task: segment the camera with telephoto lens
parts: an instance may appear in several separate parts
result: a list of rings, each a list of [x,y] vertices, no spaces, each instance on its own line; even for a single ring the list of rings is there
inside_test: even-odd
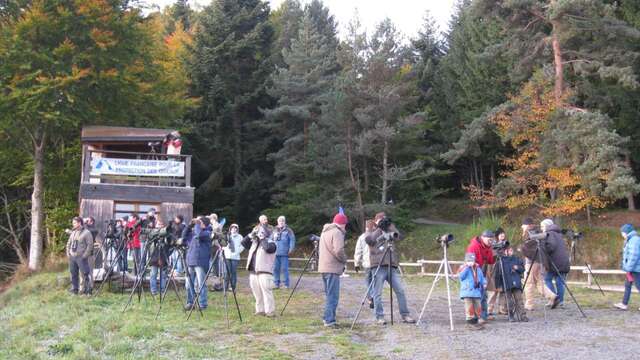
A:
[[[544,239],[547,237],[547,233],[546,232],[542,232],[535,230],[531,230],[527,232],[530,240],[534,240],[539,241]]]
[[[382,231],[387,232],[388,232],[390,227],[392,224],[392,219],[388,217],[383,217],[378,223],[377,227],[381,229]]]
[[[569,229],[562,229],[561,231],[563,235],[565,235],[569,238],[574,241],[582,240],[584,238],[584,234],[581,232],[576,231]]]
[[[309,237],[309,241],[316,243],[320,241],[320,237],[318,235],[312,234]]]
[[[492,249],[498,252],[501,252],[505,250],[510,245],[509,241],[505,241],[507,240],[503,241],[497,241],[493,243],[492,244]]]
[[[444,246],[447,246],[455,241],[453,234],[446,234],[435,237],[436,242]]]

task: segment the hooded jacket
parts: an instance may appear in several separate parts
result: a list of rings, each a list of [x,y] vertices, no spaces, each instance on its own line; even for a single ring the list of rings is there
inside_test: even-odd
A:
[[[369,245],[369,255],[370,267],[377,267],[378,265],[387,266],[389,265],[389,255],[384,255],[386,249],[385,246],[384,232],[380,228],[376,228],[374,231],[366,233],[365,240],[366,244]],[[399,261],[397,252],[392,249],[391,252],[391,267],[398,267]],[[398,238],[392,241],[396,242],[404,238],[399,232],[394,223],[388,229],[390,233],[397,233],[399,234]]]
[[[93,238],[90,232],[84,228],[80,228],[80,229],[72,231],[70,235],[67,243],[66,250],[68,256],[74,258],[78,258],[78,257],[86,259],[92,254],[93,248]]]
[[[640,237],[635,230],[627,234],[624,248],[623,252],[623,256],[622,269],[627,272],[640,272]]]
[[[494,275],[495,287],[507,291],[515,289],[522,289],[522,282],[521,277],[525,270],[523,261],[519,258],[515,256],[502,256],[502,261],[498,260],[494,266]],[[504,285],[503,282],[503,278],[502,271],[504,268]]]
[[[276,256],[287,256],[293,251],[295,247],[295,243],[296,239],[293,230],[287,226],[283,228],[276,227],[273,237],[274,236],[277,248]]]
[[[318,272],[325,273],[342,274],[347,260],[347,256],[344,249],[345,243],[344,238],[346,233],[337,225],[332,223],[330,224],[325,224],[322,231],[318,247],[319,247],[319,251]]]
[[[544,256],[543,257],[543,264],[547,272],[565,274],[570,272],[570,259],[566,244],[562,235],[560,227],[554,224],[547,228],[545,239],[541,241],[541,245]]]
[[[485,265],[495,264],[495,260],[491,246],[487,246],[484,244],[479,236],[475,236],[471,241],[466,251],[468,253],[475,253],[476,263],[484,269],[486,269]]]
[[[475,266],[477,282],[474,278],[472,267],[466,266],[462,266],[459,270],[460,294],[460,298],[481,298],[484,290],[484,286],[487,284],[487,281],[480,266]]]
[[[186,257],[187,266],[209,268],[209,263],[212,245],[211,240],[211,226],[208,226],[201,228],[200,224],[196,224],[192,227],[186,227],[184,231],[183,238],[188,247]]]

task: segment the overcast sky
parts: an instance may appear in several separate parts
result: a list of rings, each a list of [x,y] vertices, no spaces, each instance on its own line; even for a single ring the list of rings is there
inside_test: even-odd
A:
[[[452,11],[455,0],[323,0],[324,4],[328,7],[339,23],[339,31],[343,34],[346,25],[353,16],[355,10],[357,8],[362,25],[371,31],[377,23],[388,16],[404,34],[409,37],[415,35],[422,25],[422,20],[426,11],[429,10],[438,23],[441,31],[445,30]],[[174,0],[144,0],[149,4],[153,4],[162,7],[172,4]],[[204,6],[209,4],[212,0],[190,0],[189,2],[192,7]],[[272,9],[276,9],[285,0],[269,0]],[[303,4],[309,0],[300,0]]]

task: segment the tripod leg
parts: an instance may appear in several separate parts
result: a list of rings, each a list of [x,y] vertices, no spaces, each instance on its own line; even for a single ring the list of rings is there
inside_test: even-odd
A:
[[[182,249],[180,250],[179,251],[179,255],[178,255],[182,262],[185,272],[186,277],[185,284],[187,286],[195,291],[195,285],[193,279],[191,279],[191,275],[190,275],[186,260],[186,256],[185,251],[186,250]],[[203,313],[201,307],[200,309],[199,303],[195,302],[192,306],[197,306],[198,309],[201,316],[202,317],[203,317]],[[194,296],[195,298],[195,293]]]
[[[123,310],[124,313],[126,310],[130,305],[132,301],[133,297],[137,290],[138,290],[139,293],[139,287],[143,286],[142,285],[143,277],[139,276],[140,277],[137,277],[133,287],[128,301]],[[145,265],[144,270],[145,272],[149,263],[148,261]]]
[[[315,247],[311,254],[297,280],[285,304],[281,312],[281,316],[282,316],[295,292],[299,284],[311,261],[313,260],[316,253]],[[235,290],[234,292],[234,297],[235,295]]]
[[[170,285],[170,282],[172,282],[174,286],[174,289],[179,300],[181,303],[181,299],[177,290],[177,286],[175,282],[174,275],[174,273],[175,263],[170,266],[168,276],[169,274],[169,278],[167,281],[165,288],[161,291],[160,296],[160,302],[155,318],[157,320],[161,310],[163,302],[166,298],[166,294]],[[162,280],[160,282],[162,285]],[[162,274],[161,277],[162,279]]]
[[[387,280],[389,284],[390,308],[391,324],[392,326],[394,322],[393,301],[393,291],[392,270],[392,250],[390,250],[389,252],[388,250],[389,258],[388,269]],[[387,246],[390,248],[390,245]]]
[[[566,282],[563,276],[561,274],[559,277],[561,280],[561,286],[564,286],[569,293],[572,299],[578,308],[583,317],[585,318],[587,317],[583,310],[579,304],[576,299]],[[553,265],[557,272],[557,268],[553,262],[552,263]]]
[[[111,263],[111,265],[106,273],[104,278],[100,285],[96,287],[96,289],[91,296],[91,297],[95,297],[100,291],[104,282],[104,279],[109,278],[113,272],[113,263]],[[122,254],[120,251],[117,256],[116,261],[117,261],[121,258]]]
[[[512,316],[511,308],[510,305],[510,301],[508,297],[506,286],[506,281],[505,274],[502,257],[499,257],[499,263],[501,272],[502,284],[502,291],[504,292],[505,296],[505,300],[507,308],[507,312],[510,320]],[[499,299],[500,295],[498,295]]]
[[[199,305],[199,298],[201,293],[204,288],[206,292],[206,282],[214,266],[210,266],[201,284],[198,284],[199,288],[194,298],[194,303],[190,310],[188,315],[187,320],[189,320],[196,305],[197,303],[201,314],[202,316],[202,312],[201,309]],[[197,273],[196,276],[197,278]]]
[[[358,319],[364,304],[365,304],[367,298],[374,286],[376,277],[380,269],[380,265],[379,263],[375,271],[372,275],[372,280],[369,284],[364,296],[361,302],[358,310],[352,322],[351,328],[350,328],[352,331]],[[382,258],[384,259],[384,255]]]
[[[231,276],[229,272],[227,270],[226,275],[228,279],[228,283],[232,285],[231,286],[231,289],[235,304],[238,314],[240,322],[242,322],[242,318],[240,308],[237,299],[235,285],[234,287],[231,283]],[[226,257],[223,251],[222,256],[226,266],[227,265],[227,261]]]
[[[585,266],[588,270],[591,276],[595,282],[598,287],[598,288],[603,296],[606,296],[603,290],[599,284],[596,277],[594,275],[591,270],[591,266],[585,262]]]
[[[449,280],[449,267],[448,260],[446,256],[446,244],[445,246],[445,258],[442,260],[447,264],[444,266],[445,276],[445,280],[447,291],[448,308],[449,314],[450,326],[450,330],[453,331],[454,329],[453,320],[452,309],[451,298]]]
[[[539,251],[539,246],[537,246],[536,249],[535,254],[533,258],[534,260],[531,260],[531,263],[527,272],[527,275],[523,284],[523,289],[525,288],[529,278],[531,274],[531,271],[535,262],[535,258],[536,259],[538,259]],[[541,261],[540,264],[542,263]]]
[[[438,271],[425,301],[418,319],[415,325],[419,325],[426,309],[426,307],[429,301],[437,283],[440,279],[443,268],[445,265],[445,263],[444,258],[440,264]]]

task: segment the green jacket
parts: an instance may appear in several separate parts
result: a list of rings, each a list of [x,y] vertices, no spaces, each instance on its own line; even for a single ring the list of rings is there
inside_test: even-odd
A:
[[[93,248],[93,238],[91,232],[83,228],[79,230],[73,230],[70,235],[66,247],[66,252],[68,257],[78,257],[87,258],[91,255]]]

